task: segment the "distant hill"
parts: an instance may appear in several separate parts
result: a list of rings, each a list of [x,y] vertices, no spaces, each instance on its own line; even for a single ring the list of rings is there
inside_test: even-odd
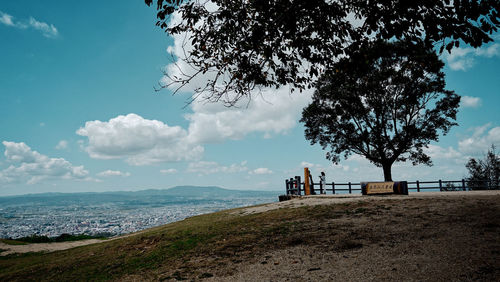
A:
[[[0,199],[7,198],[17,198],[21,197],[32,198],[47,198],[54,197],[77,196],[81,196],[83,197],[96,194],[101,196],[114,195],[126,195],[130,196],[141,195],[161,195],[184,196],[198,196],[196,195],[212,196],[247,195],[260,194],[274,194],[279,193],[278,189],[273,191],[240,190],[228,189],[215,186],[175,186],[175,187],[164,189],[149,189],[134,191],[116,191],[94,192],[85,192],[65,193],[57,192],[39,193],[19,195],[9,196],[0,196]]]
[[[0,197],[0,205],[5,205],[9,204],[13,205],[20,204],[36,203],[42,205],[68,204],[89,203],[97,204],[106,202],[111,203],[135,202],[137,204],[159,203],[195,200],[205,199],[206,200],[214,199],[221,200],[228,198],[251,197],[277,197],[280,191],[256,191],[236,190],[226,189],[214,186],[200,187],[202,186],[177,186],[167,189],[151,189],[135,191],[119,191],[72,193],[45,193]]]

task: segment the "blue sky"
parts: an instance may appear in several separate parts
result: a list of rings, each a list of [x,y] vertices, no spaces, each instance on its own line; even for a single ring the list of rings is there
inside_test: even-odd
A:
[[[329,182],[383,180],[382,170],[370,164],[361,157],[354,156],[338,165],[331,165],[324,157],[324,152],[317,146],[310,146],[303,136],[303,128],[298,122],[303,107],[309,102],[311,93],[289,95],[287,88],[264,92],[265,100],[257,98],[247,107],[229,109],[219,105],[196,104],[183,108],[189,95],[189,86],[183,93],[172,96],[170,90],[155,92],[153,88],[162,78],[162,69],[172,72],[167,51],[179,52],[179,38],[171,38],[155,26],[155,10],[138,1],[121,1],[119,5],[110,1],[2,1],[0,9],[0,196],[26,193],[158,189],[181,185],[215,185],[231,189],[284,190],[284,178],[302,174],[303,166],[309,166],[315,176],[324,169]],[[447,87],[464,96],[458,119],[460,125],[427,149],[434,162],[434,167],[395,164],[392,178],[403,180],[461,179],[466,173],[464,165],[469,157],[482,157],[492,143],[500,146],[500,74],[500,38],[496,35],[497,41],[476,49],[463,46],[442,57],[446,63]]]

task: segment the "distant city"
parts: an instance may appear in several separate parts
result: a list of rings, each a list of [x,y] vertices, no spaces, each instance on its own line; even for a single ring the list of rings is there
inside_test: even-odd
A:
[[[216,187],[191,187],[187,186],[161,190],[147,190],[135,192],[79,193],[66,194],[60,193],[35,194],[20,196],[0,197],[0,238],[17,238],[34,235],[53,237],[63,234],[79,234],[113,236],[134,232],[180,220],[193,216],[227,209],[277,201],[279,192],[229,190]]]

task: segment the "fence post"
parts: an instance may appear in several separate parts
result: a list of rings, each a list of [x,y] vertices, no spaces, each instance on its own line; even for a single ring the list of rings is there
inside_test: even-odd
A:
[[[440,191],[443,191],[442,186],[442,181],[443,180],[439,179],[439,185]]]
[[[419,180],[416,181],[417,188],[417,192],[420,192],[420,189]]]
[[[310,172],[307,167],[304,167],[304,195],[310,195],[310,180],[309,176]]]
[[[332,193],[335,194],[335,182],[332,182]]]
[[[302,191],[301,193],[301,178],[300,176],[296,176],[297,186],[298,191],[298,195],[301,195]]]
[[[349,194],[351,194],[352,193],[351,182],[348,183],[349,187]]]
[[[462,178],[462,187],[463,191],[466,191],[465,182],[464,178],[463,180]]]

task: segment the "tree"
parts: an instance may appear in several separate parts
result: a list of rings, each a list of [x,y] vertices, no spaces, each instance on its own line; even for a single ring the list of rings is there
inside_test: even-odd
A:
[[[383,168],[385,181],[392,181],[391,168],[394,162],[410,160],[415,165],[420,163],[431,165],[430,157],[422,150],[432,141],[437,141],[439,130],[445,135],[455,123],[456,115],[460,99],[453,91],[445,90],[444,74],[441,70],[444,66],[432,49],[409,41],[391,42],[378,41],[364,44],[337,62],[334,71],[326,74],[317,83],[312,103],[303,110],[301,122],[305,124],[305,136],[312,144],[319,143],[323,149],[331,148],[325,157],[337,164],[342,154],[346,158],[352,154],[362,155],[372,163]]]
[[[496,154],[495,147],[493,144],[485,156],[484,160],[477,160],[474,158],[470,158],[466,165],[469,175],[466,179],[470,188],[474,190],[485,189],[487,188],[492,189],[499,189],[500,181],[500,156]]]
[[[372,39],[408,39],[437,47],[441,53],[463,43],[476,47],[493,40],[490,35],[500,27],[500,0],[439,0],[435,1],[421,0],[406,1],[394,0],[352,0],[348,1],[312,0],[157,0],[144,0],[147,5],[156,2],[158,20],[157,25],[172,35],[187,33],[186,41],[194,46],[192,50],[187,50],[184,60],[195,72],[171,78],[160,87],[183,86],[199,75],[211,74],[205,86],[196,89],[194,97],[203,94],[206,99],[213,102],[221,101],[230,106],[243,97],[251,97],[251,91],[263,87],[277,87],[288,85],[300,91],[312,87],[321,74],[331,70],[339,56],[345,55],[345,48],[352,48]],[[172,17],[177,12],[180,19],[172,21]]]

